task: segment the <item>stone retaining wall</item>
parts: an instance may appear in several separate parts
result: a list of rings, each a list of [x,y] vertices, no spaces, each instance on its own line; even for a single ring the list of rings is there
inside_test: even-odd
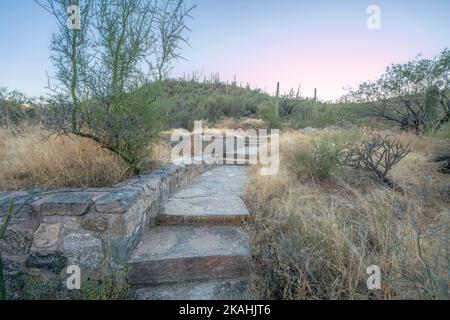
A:
[[[57,275],[63,273],[68,265],[77,265],[83,270],[96,270],[103,265],[115,270],[124,268],[129,256],[139,241],[144,228],[154,225],[156,215],[163,207],[169,196],[196,176],[209,169],[211,165],[171,165],[144,175],[128,179],[114,188],[92,189],[68,189],[51,191],[37,190],[10,192],[0,192],[0,224],[2,224],[11,202],[15,202],[17,207],[26,202],[22,210],[11,219],[5,239],[0,241],[0,248],[7,278],[29,273],[44,273],[48,275]]]

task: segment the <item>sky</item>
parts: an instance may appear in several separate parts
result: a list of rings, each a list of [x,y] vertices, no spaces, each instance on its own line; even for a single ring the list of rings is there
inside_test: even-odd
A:
[[[239,84],[261,89],[273,94],[278,81],[283,92],[300,86],[302,95],[311,97],[316,87],[320,99],[327,100],[335,99],[345,93],[344,87],[355,86],[364,81],[378,78],[389,64],[407,62],[419,54],[431,58],[450,45],[450,0],[444,0],[369,0],[186,0],[198,6],[192,13],[193,20],[189,21],[189,46],[183,46],[182,54],[185,59],[175,62],[171,77],[177,77],[195,72],[208,76],[212,73],[219,73],[222,81],[232,81],[235,75]],[[57,28],[53,18],[32,0],[0,0],[0,86],[21,91],[28,95],[36,96],[46,94],[47,74],[51,75],[54,71],[49,59],[50,53],[49,47],[51,35]],[[370,30],[365,23],[370,15],[366,11],[369,5],[377,5],[381,11],[381,30]]]

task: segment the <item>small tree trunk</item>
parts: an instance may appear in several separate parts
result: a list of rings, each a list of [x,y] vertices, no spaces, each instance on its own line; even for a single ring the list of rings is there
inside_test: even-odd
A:
[[[73,133],[78,132],[77,122],[78,106],[78,99],[76,91],[77,87],[78,80],[77,51],[77,42],[78,30],[73,30],[72,49],[71,63],[71,67],[72,71],[70,88],[73,107],[71,118],[71,129]]]

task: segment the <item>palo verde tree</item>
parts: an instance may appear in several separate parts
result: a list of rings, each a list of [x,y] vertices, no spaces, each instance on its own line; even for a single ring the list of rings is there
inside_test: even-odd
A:
[[[372,115],[388,121],[397,125],[403,130],[412,129],[419,134],[428,130],[438,130],[446,122],[450,121],[450,49],[444,49],[441,54],[433,59],[416,59],[407,63],[391,65],[377,81],[362,83],[356,91],[350,92],[349,98],[356,102],[368,104],[372,109]]]
[[[161,126],[164,114],[163,110],[158,110],[153,103],[157,96],[158,83],[166,78],[173,60],[181,57],[180,52],[181,43],[187,41],[184,34],[188,29],[186,24],[194,7],[185,6],[185,0],[85,0],[81,1],[57,0],[45,0],[46,4],[39,3],[55,16],[60,26],[58,33],[53,36],[52,59],[57,70],[56,80],[58,85],[58,93],[53,98],[53,111],[44,119],[47,126],[59,132],[70,133],[92,139],[115,153],[128,163],[135,173],[141,171],[145,158],[149,156],[152,141],[157,135]],[[65,7],[75,4],[81,5],[81,31],[69,30],[64,24],[68,17]],[[67,109],[71,111],[71,123],[66,122]]]
[[[58,32],[52,35],[51,44],[50,46],[52,54],[50,58],[55,67],[56,71],[55,75],[49,78],[49,88],[58,96],[58,100],[64,100],[64,103],[60,103],[60,106],[64,106],[65,110],[61,110],[66,116],[69,115],[69,131],[73,133],[79,133],[83,125],[83,116],[81,111],[80,101],[87,98],[88,91],[85,85],[85,78],[87,74],[90,57],[89,48],[92,48],[92,42],[89,38],[90,27],[92,16],[93,0],[35,0],[35,2],[55,17],[57,22]],[[71,5],[78,6],[83,14],[83,18],[79,29],[70,29],[68,26],[69,15],[68,10]]]

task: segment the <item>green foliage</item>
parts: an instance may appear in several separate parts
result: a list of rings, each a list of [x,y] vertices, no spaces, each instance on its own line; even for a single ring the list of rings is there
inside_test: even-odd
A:
[[[450,120],[450,49],[444,49],[441,54],[433,59],[423,59],[419,58],[404,64],[394,64],[388,67],[385,72],[377,81],[362,83],[356,91],[351,92],[348,98],[356,102],[370,104],[373,110],[372,116],[380,118],[399,127],[403,130],[413,129],[416,133],[422,133],[431,130],[436,131],[445,123]]]
[[[290,126],[300,128],[308,127],[323,128],[332,125],[337,125],[341,123],[347,121],[351,120],[342,115],[340,106],[336,105],[323,103],[308,101],[304,103],[299,105],[299,108],[294,111],[292,118],[287,120]]]
[[[431,135],[441,139],[446,139],[450,141],[450,122],[448,122],[446,123],[440,127],[441,128]]]
[[[280,128],[280,120],[278,106],[276,102],[271,102],[267,101],[260,105],[259,110],[258,110],[263,120],[265,120],[271,129],[275,129]]]
[[[127,280],[128,276],[128,272],[126,271],[121,271],[102,273],[93,277],[90,277],[83,279],[80,291],[76,293],[74,298],[78,300],[125,300],[130,298],[130,287]]]
[[[311,127],[322,128],[333,125],[340,125],[350,122],[356,124],[365,121],[369,113],[366,105],[354,103],[330,103],[318,102],[297,96],[286,98],[284,96],[279,99],[259,91],[246,88],[242,88],[218,82],[213,83],[181,80],[168,80],[161,83],[158,98],[155,103],[160,108],[166,110],[167,118],[166,124],[167,128],[183,128],[191,130],[195,120],[207,120],[211,125],[226,117],[239,119],[245,117],[260,118],[266,121],[271,128],[278,128],[282,127],[298,128]],[[368,120],[366,124],[372,124]]]
[[[99,102],[94,101],[84,106],[89,114],[86,124],[86,133],[80,133],[80,135],[90,137],[97,141],[103,146],[113,151],[128,163],[133,171],[137,174],[141,172],[145,166],[145,161],[151,158],[152,144],[159,137],[159,133],[164,127],[164,122],[165,116],[162,109],[157,105],[153,103],[155,94],[152,90],[139,90],[129,94],[124,94],[114,99],[107,113],[105,113],[104,105]]]
[[[425,111],[428,116],[431,128],[432,127],[434,127],[436,122],[439,120],[439,90],[437,86],[431,86],[426,90],[425,101]]]
[[[305,147],[296,150],[290,160],[292,168],[299,178],[321,181],[323,181],[329,178],[338,170],[339,164],[339,156],[340,154],[348,144],[357,141],[360,135],[359,130],[352,130],[348,131],[344,131],[330,132],[322,134],[313,138],[313,141]]]
[[[191,130],[195,120],[206,120],[211,123],[218,121],[225,117],[241,118],[242,117],[260,117],[258,111],[260,106],[265,102],[273,102],[274,98],[255,90],[253,90],[227,85],[223,83],[213,83],[191,81],[175,80],[168,80],[161,83],[158,98],[155,103],[159,108],[164,109],[167,115],[166,122],[167,129],[172,128],[183,128]]]
[[[13,295],[7,298],[18,300],[126,300],[132,297],[130,293],[130,287],[128,283],[128,272],[125,270],[121,271],[108,272],[102,271],[91,273],[82,273],[81,290],[68,291],[64,282],[58,277],[53,277],[46,279],[40,275],[26,274],[20,280],[21,284],[20,288],[17,288]]]
[[[180,49],[181,43],[186,42],[187,21],[194,6],[186,6],[186,0],[133,0],[112,2],[108,0],[84,0],[79,3],[83,16],[81,30],[70,30],[66,25],[68,0],[37,0],[37,3],[55,17],[59,27],[52,40],[52,61],[55,66],[57,83],[54,89],[55,94],[44,123],[56,133],[73,134],[92,139],[115,153],[127,162],[136,174],[142,170],[144,161],[149,158],[152,143],[163,126],[162,114],[158,111],[160,106],[152,105],[157,95],[153,89],[158,89],[160,81],[166,79],[173,61],[181,57]],[[151,90],[140,90],[145,86]]]
[[[26,103],[32,102],[26,97],[21,93],[17,91],[9,91],[5,88],[0,88],[0,126],[6,126],[17,125],[25,121],[35,120],[34,119],[36,116],[36,109],[30,106],[27,106]]]
[[[307,127],[324,128],[328,126],[335,126],[350,123],[356,124],[361,122],[369,116],[368,110],[364,104],[340,102],[335,103],[315,101],[316,100],[301,97],[298,91],[295,95],[292,89],[289,94],[282,96],[279,100],[279,110],[280,120],[285,127],[296,128],[303,128]]]

